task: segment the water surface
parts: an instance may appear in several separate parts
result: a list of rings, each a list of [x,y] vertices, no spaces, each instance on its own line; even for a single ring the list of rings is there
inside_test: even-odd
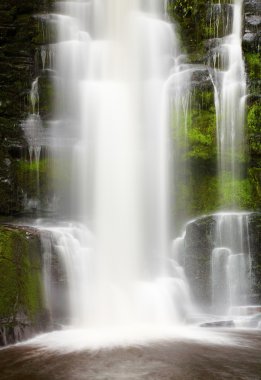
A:
[[[121,380],[210,380],[214,379],[257,380],[261,379],[261,331],[247,331],[231,330],[218,332],[219,336],[231,340],[231,344],[225,344],[192,340],[184,339],[158,341],[150,344],[115,347],[91,350],[87,349],[70,352],[41,347],[31,344],[19,345],[0,350],[0,380]]]

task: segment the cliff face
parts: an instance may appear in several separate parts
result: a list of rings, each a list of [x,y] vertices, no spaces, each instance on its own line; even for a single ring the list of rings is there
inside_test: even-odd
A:
[[[0,5],[0,177],[0,215],[11,215],[23,212],[27,200],[34,200],[39,196],[41,201],[48,197],[50,190],[48,186],[49,164],[41,153],[40,172],[40,196],[37,188],[38,168],[29,162],[27,144],[20,124],[33,112],[30,91],[33,81],[37,79],[39,96],[36,106],[39,111],[43,128],[52,111],[51,101],[53,91],[49,71],[43,69],[41,60],[44,54],[48,62],[48,44],[53,41],[51,27],[48,32],[45,21],[47,12],[51,10],[54,0],[12,0],[8,2],[1,0]],[[184,220],[205,213],[209,213],[221,207],[230,207],[230,194],[224,191],[221,202],[218,198],[218,182],[216,170],[216,122],[213,87],[206,69],[195,73],[192,79],[193,85],[193,93],[191,99],[191,108],[188,115],[190,127],[188,139],[189,147],[186,160],[190,169],[186,175],[186,183],[180,183],[179,197],[176,201],[178,212]],[[261,189],[260,184],[260,153],[261,149],[259,124],[260,116],[260,80],[261,64],[259,48],[260,40],[261,7],[259,0],[245,0],[244,8],[243,45],[248,84],[248,107],[246,128],[247,144],[246,149],[248,153],[245,164],[247,168],[243,177],[237,185],[238,190],[236,197],[240,208],[254,210],[260,206]],[[200,0],[169,0],[168,11],[171,18],[175,19],[180,36],[182,49],[188,55],[188,63],[207,64],[217,35],[222,36],[225,20],[221,17],[217,28],[213,23],[213,3]],[[221,1],[221,11],[225,14],[229,14],[229,5]],[[40,14],[45,17],[34,17]],[[44,208],[46,202],[42,201]],[[40,50],[46,45],[46,49]]]
[[[15,214],[23,211],[23,204],[24,194],[26,190],[26,178],[22,179],[20,174],[24,167],[20,165],[21,160],[25,160],[27,155],[27,145],[21,127],[21,123],[26,117],[30,111],[30,90],[33,80],[37,75],[39,68],[37,56],[37,51],[43,40],[43,24],[34,16],[51,8],[51,1],[47,0],[9,0],[11,1],[0,0],[0,37],[0,214],[5,215]]]
[[[249,175],[255,196],[259,200],[258,207],[260,207],[261,191],[261,133],[260,129],[261,111],[261,55],[260,51],[261,39],[261,3],[256,0],[245,0],[245,18],[243,40],[243,46],[246,66],[248,77],[248,85],[249,91],[247,121],[247,131],[249,151],[250,158],[249,167]]]
[[[188,137],[189,150],[187,156],[187,164],[186,183],[180,183],[180,197],[175,201],[179,205],[181,218],[186,206],[188,211],[187,219],[204,214],[208,214],[220,209],[231,209],[231,179],[227,178],[227,183],[220,194],[217,172],[216,116],[215,114],[213,86],[207,72],[195,74],[193,79],[193,91],[191,99],[191,107],[189,114],[190,123]],[[260,123],[261,111],[260,102],[261,92],[260,83],[261,65],[260,46],[261,6],[259,0],[245,0],[244,5],[244,12],[242,30],[243,39],[242,43],[247,79],[247,106],[245,136],[246,136],[245,157],[242,161],[242,177],[236,181],[235,186],[237,190],[234,194],[235,202],[241,210],[254,210],[261,208],[261,160]],[[231,5],[225,0],[220,2],[214,1],[188,0],[184,1],[170,0],[168,7],[169,14],[178,24],[182,49],[187,55],[187,63],[209,66],[211,71],[210,63],[218,39],[226,34],[230,26],[227,21],[231,15]]]
[[[34,16],[51,8],[52,1],[46,0],[0,0],[0,216],[8,216],[21,213],[24,208],[25,193],[35,192],[36,185],[35,166],[29,163],[28,154],[28,145],[23,133],[21,124],[31,110],[30,93],[32,82],[40,73],[39,50],[44,38],[43,31],[44,26],[40,19]],[[42,270],[42,260],[39,236],[34,230],[2,225],[0,231],[0,346],[27,338],[36,332],[45,330],[49,322],[48,314],[44,308]]]

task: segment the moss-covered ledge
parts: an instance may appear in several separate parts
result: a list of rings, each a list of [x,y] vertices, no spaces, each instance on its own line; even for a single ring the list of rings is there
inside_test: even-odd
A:
[[[44,305],[44,301],[42,275],[42,268],[41,245],[38,231],[30,227],[10,225],[0,225],[0,324],[0,346],[16,342],[30,337],[35,333],[46,330],[49,324],[49,316]]]

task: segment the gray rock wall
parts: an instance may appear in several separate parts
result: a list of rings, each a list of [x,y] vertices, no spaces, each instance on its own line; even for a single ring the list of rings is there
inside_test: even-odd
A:
[[[184,268],[189,283],[193,298],[197,304],[201,306],[207,311],[211,305],[211,259],[212,251],[215,246],[215,234],[216,222],[214,216],[201,217],[190,223],[186,226],[185,244],[185,251]],[[250,252],[251,262],[251,302],[255,304],[261,304],[261,213],[252,213],[249,217],[248,227],[249,233]],[[248,244],[248,236],[244,235],[244,244],[246,248]]]

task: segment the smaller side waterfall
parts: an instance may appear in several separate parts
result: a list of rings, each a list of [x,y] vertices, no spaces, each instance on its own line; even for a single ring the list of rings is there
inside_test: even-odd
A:
[[[39,207],[40,189],[40,178],[39,167],[41,152],[43,144],[44,134],[44,130],[42,120],[39,113],[39,101],[38,76],[33,82],[31,88],[29,96],[31,108],[31,112],[26,119],[23,121],[22,126],[23,131],[28,144],[28,148],[30,163],[32,169],[34,164],[36,168],[36,190],[35,197],[27,200],[26,208],[36,209]]]
[[[216,214],[216,236],[215,247],[212,253],[212,261],[211,265],[212,275],[212,307],[214,312],[220,314],[226,314],[230,312],[233,307],[238,306],[247,305],[249,300],[251,272],[251,260],[248,233],[248,214],[224,214]]]
[[[236,206],[237,182],[242,176],[242,168],[244,164],[245,149],[244,138],[244,134],[246,91],[246,79],[244,63],[242,51],[242,37],[241,33],[242,23],[242,0],[234,0],[233,4],[226,7],[226,13],[220,4],[214,6],[214,19],[215,30],[221,29],[219,23],[223,26],[224,37],[215,38],[216,46],[213,50],[209,64],[214,66],[215,106],[216,109],[217,133],[218,166],[220,182],[220,194],[221,198],[225,188],[229,186],[229,190],[231,194],[231,202],[230,206]],[[232,14],[232,21],[231,26],[229,20],[231,19],[230,14]]]

